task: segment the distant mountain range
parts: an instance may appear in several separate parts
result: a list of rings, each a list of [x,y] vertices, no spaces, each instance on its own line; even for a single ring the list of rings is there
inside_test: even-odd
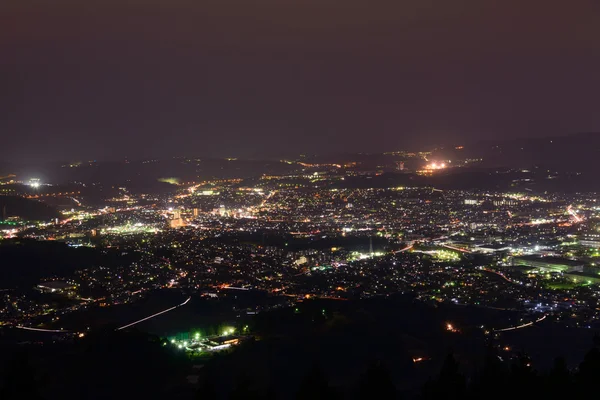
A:
[[[483,166],[494,167],[505,167],[516,168],[538,166],[544,166],[562,172],[600,172],[600,133],[580,133],[566,136],[516,139],[503,141],[483,141],[471,146],[465,147],[464,151],[468,156],[476,158],[483,158]]]
[[[0,179],[14,173],[20,181],[35,177],[48,182],[56,183],[77,182],[127,185],[143,188],[156,185],[159,179],[174,178],[180,181],[221,178],[247,178],[259,176],[263,174],[274,175],[286,174],[300,169],[301,165],[275,160],[256,160],[183,157],[154,160],[136,160],[117,162],[94,162],[35,165],[19,165],[0,162]],[[450,159],[454,160],[477,159],[482,161],[473,165],[477,168],[548,169],[553,171],[592,174],[600,172],[600,133],[581,133],[568,136],[485,141],[455,147],[451,146],[439,147],[431,154],[430,159]],[[402,160],[403,156],[378,153],[370,154],[345,154],[299,157],[294,160],[313,164],[326,163],[342,164],[355,162],[360,170],[374,170],[382,168],[393,169],[396,161]],[[416,169],[416,164],[425,162],[420,159],[413,159],[414,166],[407,162],[407,168]]]

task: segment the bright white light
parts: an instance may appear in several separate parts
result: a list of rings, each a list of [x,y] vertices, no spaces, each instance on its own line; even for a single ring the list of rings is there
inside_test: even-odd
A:
[[[436,170],[443,169],[447,167],[446,163],[441,163],[433,162],[431,163],[426,165],[425,168],[427,170]]]

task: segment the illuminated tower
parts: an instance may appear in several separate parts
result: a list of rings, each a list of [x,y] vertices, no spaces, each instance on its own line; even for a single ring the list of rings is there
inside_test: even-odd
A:
[[[370,241],[369,246],[369,255],[372,256],[373,256],[373,250],[372,237],[369,237]]]
[[[168,224],[170,228],[178,228],[183,227],[186,225],[184,221],[181,217],[181,211],[178,209],[174,209],[172,212],[172,216],[168,219]]]

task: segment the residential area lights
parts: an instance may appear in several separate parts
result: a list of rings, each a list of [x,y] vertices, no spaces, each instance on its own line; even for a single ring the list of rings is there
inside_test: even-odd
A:
[[[338,176],[319,172],[319,183],[312,182],[314,170],[298,175],[260,178],[254,186],[245,187],[241,181],[213,180],[197,187],[192,196],[179,198],[184,189],[161,195],[134,194],[120,188],[104,205],[87,206],[84,199],[61,212],[64,219],[40,222],[19,220],[8,215],[0,225],[0,240],[16,237],[35,240],[65,242],[69,248],[83,246],[120,261],[110,265],[90,265],[62,276],[43,276],[29,294],[3,290],[0,324],[62,332],[62,319],[67,313],[134,302],[159,290],[184,291],[198,301],[224,301],[249,291],[268,293],[276,302],[263,308],[249,300],[242,313],[245,318],[277,308],[289,307],[291,313],[300,313],[299,303],[309,299],[351,300],[413,292],[417,300],[432,305],[443,303],[515,310],[523,315],[522,322],[500,321],[486,329],[493,332],[522,325],[525,330],[542,315],[570,327],[589,327],[600,318],[598,288],[600,284],[600,209],[597,194],[515,192],[518,182],[507,192],[492,190],[446,190],[394,184],[386,188],[338,188]],[[192,329],[191,334],[170,341],[172,346],[197,354],[226,348],[249,332],[242,323],[237,329],[224,325],[210,336]],[[48,293],[78,300],[78,304],[63,309],[37,299],[47,283],[70,287]],[[175,311],[178,305],[125,325],[122,330]],[[443,321],[439,328],[448,332],[467,332],[469,327]],[[451,168],[454,162],[427,161],[431,169]]]

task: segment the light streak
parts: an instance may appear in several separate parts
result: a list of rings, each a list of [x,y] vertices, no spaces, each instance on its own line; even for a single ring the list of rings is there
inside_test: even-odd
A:
[[[68,333],[71,331],[59,330],[52,330],[48,329],[36,328],[21,326],[16,326],[17,328],[25,330],[41,332],[58,333]]]
[[[582,220],[583,219],[578,216],[577,217],[576,211],[573,210],[571,205],[570,204],[567,208],[567,212],[574,218],[576,222],[581,222]]]
[[[507,277],[503,274],[499,272],[490,269],[484,268],[481,269],[484,271],[490,273],[492,273],[502,278],[508,282],[514,284],[516,284],[517,283],[513,281]]]
[[[162,314],[169,312],[186,304],[191,300],[191,297],[187,298],[184,302],[180,304],[165,310],[159,312],[131,323],[118,328],[115,330],[120,330],[133,326],[137,324],[153,318]]]
[[[531,326],[535,323],[537,323],[542,321],[548,316],[546,315],[535,321],[530,322],[520,325],[512,327],[500,329],[496,329],[493,331],[500,332],[508,331],[525,328]]]
[[[471,253],[471,252],[465,249],[460,248],[452,246],[446,245],[445,244],[441,246],[452,250],[458,251],[464,253]]]
[[[393,251],[393,254],[395,254],[407,251],[413,248],[413,246],[415,245],[411,244],[406,247],[402,249],[395,251]]]

